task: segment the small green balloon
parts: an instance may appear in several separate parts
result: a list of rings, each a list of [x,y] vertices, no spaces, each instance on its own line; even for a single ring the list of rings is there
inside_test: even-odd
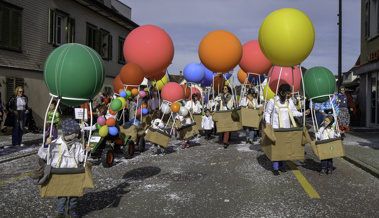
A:
[[[176,102],[181,106],[183,106],[181,102]]]
[[[98,129],[98,131],[101,127],[101,125],[97,123],[96,124],[96,129]]]
[[[131,91],[128,90],[126,91],[127,97],[131,96]]]
[[[117,111],[120,110],[121,106],[122,108],[122,101],[118,99],[116,99],[112,101],[111,104],[111,108],[113,111]]]
[[[334,76],[332,72],[328,69],[327,68],[318,66],[319,67],[314,67],[309,69],[305,74],[303,78],[304,81],[305,93],[306,98],[311,99],[312,97],[312,101],[316,103],[322,103],[328,100],[330,96],[324,96],[322,95],[333,95],[335,90],[336,85],[336,81]],[[301,85],[301,89],[303,90],[303,88]],[[323,96],[323,97],[316,97],[318,96]]]
[[[109,129],[108,131],[108,126],[105,125],[103,126],[99,129],[99,135],[102,137],[104,137],[108,135]]]

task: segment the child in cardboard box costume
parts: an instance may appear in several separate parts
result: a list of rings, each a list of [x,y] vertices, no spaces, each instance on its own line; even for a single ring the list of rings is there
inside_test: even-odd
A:
[[[42,159],[49,160],[46,164],[51,166],[55,168],[78,168],[81,162],[85,161],[86,152],[90,152],[91,148],[87,145],[86,149],[83,149],[83,145],[77,140],[80,130],[79,124],[72,119],[68,119],[62,122],[62,127],[63,135],[59,136],[56,140],[52,141],[52,137],[47,139],[45,145],[41,146],[38,152],[38,156]],[[57,211],[58,217],[65,217],[65,208],[68,198],[68,197],[58,197],[57,202]],[[71,217],[78,217],[77,206],[78,197],[69,197],[69,209],[69,213]],[[47,149],[50,143],[50,157],[47,157],[48,153]],[[56,187],[58,189],[62,187]]]
[[[191,101],[187,101],[185,105],[186,108],[192,113],[202,113],[202,104],[201,106],[199,99],[198,101],[198,96],[195,92],[195,94],[192,94],[192,99]]]
[[[291,128],[291,122],[295,124],[294,117],[299,117],[303,116],[303,113],[298,111],[293,103],[291,99],[289,99],[292,92],[292,88],[287,84],[282,84],[279,88],[278,95],[268,101],[264,114],[264,116],[266,123],[266,128],[270,126],[274,128]],[[273,161],[273,174],[276,176],[280,175],[279,171],[286,172],[285,168],[283,166],[283,161]],[[305,116],[309,114],[310,110],[309,109],[305,112]]]
[[[247,96],[242,98],[240,102],[240,106],[243,107],[251,108],[255,109],[260,107],[263,105],[258,104],[258,102],[256,96],[256,91],[252,88],[250,88],[247,93]],[[252,127],[244,126],[243,128],[245,129],[246,133],[246,143],[248,143],[253,144],[255,132],[254,127]]]
[[[314,132],[316,136],[317,139],[324,140],[333,138],[340,137],[340,131],[337,127],[337,131],[333,129],[332,126],[334,122],[334,117],[331,115],[327,115],[325,119],[324,120],[324,126],[319,129],[318,132],[315,128]],[[333,168],[333,159],[331,158],[329,159],[321,160],[322,170],[321,168],[320,175],[324,175],[325,173],[330,174],[332,174]]]

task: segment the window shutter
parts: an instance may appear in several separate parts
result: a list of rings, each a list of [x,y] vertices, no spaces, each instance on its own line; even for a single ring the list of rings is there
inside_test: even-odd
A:
[[[11,48],[19,50],[21,50],[21,12],[16,10],[12,10],[12,23],[11,42]]]
[[[15,89],[15,83],[14,78],[11,78],[7,77],[6,80],[6,102],[8,102],[10,98],[11,98],[14,93]]]
[[[15,78],[15,88],[19,86],[23,88],[24,88],[24,78]]]
[[[111,60],[112,58],[112,35],[108,34],[108,59]]]
[[[50,9],[49,12],[49,20],[48,39],[48,43],[52,44],[56,43],[54,42],[55,36],[55,20],[56,14],[54,10]]]
[[[100,40],[100,37],[102,37],[101,31],[100,31],[96,29],[95,31],[94,29],[95,35],[95,40],[94,44],[95,42],[95,47],[94,49],[101,55],[100,49],[102,47],[100,46],[99,45],[102,40]]]
[[[89,46],[89,33],[90,29],[88,25],[86,27],[86,45]]]
[[[74,43],[75,41],[75,19],[70,17],[68,17],[67,20],[67,43]]]
[[[10,37],[9,39],[10,31],[10,9],[4,6],[5,5],[0,5],[0,26],[1,24],[0,29],[1,33],[0,34],[0,46],[2,46],[9,47],[10,43]]]

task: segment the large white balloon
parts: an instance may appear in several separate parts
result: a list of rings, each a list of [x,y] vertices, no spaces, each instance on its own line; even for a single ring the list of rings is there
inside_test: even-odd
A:
[[[165,114],[170,114],[171,113],[171,109],[169,105],[167,104],[162,104],[161,109],[161,111]]]
[[[185,106],[181,106],[179,111],[179,115],[184,117],[187,116],[189,111],[188,110]]]

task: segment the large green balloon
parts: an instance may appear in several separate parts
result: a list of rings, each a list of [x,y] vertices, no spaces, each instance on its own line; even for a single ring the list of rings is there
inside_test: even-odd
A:
[[[313,98],[312,101],[316,103],[321,103],[326,101],[330,98],[328,96],[322,97],[317,98],[317,96],[328,95],[333,95],[336,85],[336,81],[334,76],[332,72],[328,69],[324,67],[313,67],[308,70],[305,74],[303,78],[304,79],[305,93],[306,98],[310,99]],[[302,89],[304,88],[301,85]]]
[[[118,99],[116,99],[112,101],[111,104],[111,108],[113,111],[117,111],[121,109],[122,105],[122,101]]]
[[[105,78],[105,71],[102,59],[96,51],[89,47],[84,45],[72,43],[62,45],[51,52],[45,63],[44,70],[44,80],[51,94],[61,97],[65,97],[87,99],[91,99],[97,95],[102,88]],[[67,105],[73,106],[80,105],[89,101],[87,100],[66,100],[62,99],[61,102]]]

